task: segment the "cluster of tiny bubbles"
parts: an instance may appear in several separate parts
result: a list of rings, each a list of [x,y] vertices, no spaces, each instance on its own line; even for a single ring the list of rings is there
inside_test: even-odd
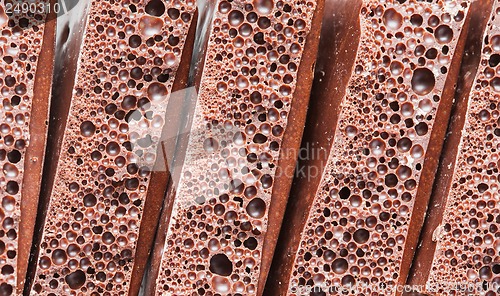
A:
[[[43,21],[36,20],[45,20],[46,14],[34,14],[30,16],[8,13],[3,2],[0,6],[0,91],[2,95],[0,109],[0,224],[0,295],[11,295],[15,293],[18,237],[18,231],[20,216],[21,190],[24,173],[24,163],[26,151],[30,144],[29,127],[32,104],[35,75],[37,68],[38,57],[41,51],[44,28]],[[42,4],[47,1],[37,1]],[[42,161],[33,159],[32,161]]]
[[[374,1],[368,0],[363,3],[361,11],[361,36],[353,71],[342,105],[339,123],[335,133],[336,140],[331,149],[330,159],[310,210],[308,219],[301,236],[289,285],[289,295],[295,296],[300,287],[364,287],[362,293],[355,289],[347,293],[353,295],[373,295],[385,287],[394,286],[398,281],[401,261],[420,176],[431,132],[454,51],[468,6],[461,1],[424,1],[420,2],[401,0]],[[326,295],[327,291],[316,289],[309,295]]]
[[[468,113],[463,131],[446,206],[441,225],[436,233],[435,237],[438,242],[432,266],[429,280],[432,285],[440,288],[437,292],[446,294],[447,292],[441,284],[445,282],[465,282],[473,284],[475,295],[495,296],[500,294],[500,208],[499,204],[500,158],[499,150],[500,144],[500,77],[498,64],[500,63],[500,6],[496,0],[493,12],[494,19],[488,25],[482,53],[482,58],[473,87],[470,94]]]
[[[211,28],[206,58],[188,150],[168,227],[167,237],[157,284],[157,292],[178,295],[256,295],[264,238],[267,227],[267,218],[273,186],[275,180],[279,153],[296,85],[297,73],[316,4],[312,1],[250,0],[221,0],[216,3],[216,10]]]
[[[32,293],[43,295],[127,295],[145,199],[148,189],[152,165],[156,157],[156,150],[163,126],[166,106],[182,53],[184,44],[197,4],[190,0],[122,0],[89,1],[89,12],[77,76],[62,147],[43,232]]]

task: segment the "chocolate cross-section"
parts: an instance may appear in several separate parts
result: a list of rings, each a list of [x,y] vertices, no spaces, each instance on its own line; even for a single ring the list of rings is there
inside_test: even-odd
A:
[[[70,19],[69,25],[62,25],[60,44],[60,93],[56,96],[58,107],[54,113],[53,130],[52,164],[46,171],[48,203],[40,214],[42,221],[40,229],[41,236],[35,246],[37,256],[30,293],[44,295],[107,295],[132,295],[137,294],[159,214],[152,214],[147,201],[156,200],[161,205],[169,175],[154,169],[163,128],[170,129],[165,115],[172,91],[186,83],[192,46],[191,26],[195,19],[196,4],[195,0],[167,1],[160,0],[106,1],[93,0],[81,2],[75,12],[84,12],[81,19]]]

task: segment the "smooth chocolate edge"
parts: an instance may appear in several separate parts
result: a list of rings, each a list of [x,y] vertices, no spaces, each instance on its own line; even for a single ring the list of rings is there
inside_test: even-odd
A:
[[[156,282],[159,275],[163,255],[165,246],[166,236],[181,173],[187,150],[189,139],[189,132],[191,129],[194,111],[197,101],[197,97],[192,88],[187,90],[183,99],[183,108],[179,115],[184,116],[181,120],[181,126],[179,132],[176,137],[176,143],[169,169],[170,173],[170,177],[167,187],[163,205],[160,216],[153,247],[150,258],[148,269],[144,274],[143,288],[144,292],[143,294],[148,296],[156,294]],[[202,46],[197,52],[193,52],[190,66],[188,86],[193,86],[198,91],[205,62],[205,57],[211,26],[213,13],[216,1],[207,0],[205,8],[198,6],[197,15],[198,13],[197,25],[192,27],[196,32],[194,46]],[[172,150],[167,149],[163,153],[165,154]],[[206,29],[205,33],[202,29]]]
[[[58,44],[59,40],[56,41],[56,50],[51,100],[47,142],[43,168],[42,183],[39,199],[36,221],[34,226],[33,241],[26,276],[23,295],[29,295],[32,287],[38,263],[39,247],[43,234],[43,229],[54,182],[57,168],[57,160],[59,156],[63,141],[63,137],[69,112],[74,84],[76,80],[77,70],[80,63],[80,54],[83,43],[83,38],[85,34],[88,15],[89,4],[87,0],[84,6],[83,16],[79,23],[81,25],[78,31],[74,30],[77,26],[70,28],[69,34],[72,34],[75,38],[71,44]]]
[[[53,80],[54,62],[55,64],[56,26],[57,18],[54,18],[50,13],[44,25],[43,42],[37,65],[35,76],[30,124],[29,123],[30,143],[26,151],[24,163],[24,173],[21,191],[21,203],[20,205],[21,213],[19,225],[18,248],[17,277],[17,294],[21,294],[24,288],[29,259],[37,214],[40,192],[42,184],[42,175],[46,146]],[[54,4],[56,0],[51,0],[50,5]]]
[[[264,295],[286,295],[295,259],[296,253],[300,243],[301,233],[305,225],[323,175],[323,170],[328,160],[333,141],[342,102],[347,90],[347,85],[354,67],[360,34],[360,28],[359,17],[362,4],[362,0],[327,0],[325,4],[323,26],[321,30],[320,50],[317,63],[316,75],[312,89],[310,107],[306,122],[304,136],[301,147],[307,149],[313,145],[318,149],[326,149],[325,154],[321,153],[317,159],[303,159],[298,162],[299,168],[321,168],[320,175],[312,179],[307,175],[294,179],[278,242],[266,285],[264,291]],[[284,206],[280,211],[285,211]]]
[[[162,131],[161,141],[158,145],[157,150],[156,168],[151,172],[150,183],[146,197],[141,222],[137,246],[128,294],[130,296],[138,295],[140,290],[143,277],[154,243],[160,218],[160,216],[171,177],[170,166],[177,144],[175,140],[179,131],[183,118],[183,104],[178,105],[175,99],[175,92],[181,91],[188,87],[189,72],[191,59],[194,49],[195,34],[196,30],[198,11],[196,10],[193,16],[183,49],[179,67],[175,74],[175,78],[165,116],[165,124]]]
[[[306,39],[298,71],[296,86],[293,96],[285,132],[282,140],[277,168],[276,169],[276,177],[273,185],[270,204],[268,212],[267,227],[262,249],[259,279],[257,285],[257,295],[263,295],[266,282],[273,259],[291,188],[293,179],[293,175],[288,175],[290,171],[294,173],[297,162],[297,153],[291,153],[299,150],[302,139],[313,82],[319,44],[320,35],[324,12],[325,0],[318,0],[311,23],[311,27]]]
[[[410,286],[425,285],[427,281],[432,264],[436,245],[432,238],[434,231],[442,221],[448,194],[452,181],[463,127],[465,123],[470,92],[473,85],[477,71],[477,67],[480,63],[483,40],[483,34],[490,17],[493,0],[477,0],[471,5],[467,18],[471,21],[468,29],[465,25],[462,34],[467,33],[461,67],[455,95],[455,102],[451,110],[451,119],[449,124],[440,128],[440,136],[444,136],[444,130],[448,127],[435,181],[433,187],[426,214],[420,213],[421,217],[414,217],[419,221],[415,227],[413,217],[411,227],[421,229],[420,238],[416,237],[416,230],[412,239],[419,239],[418,249],[414,252],[413,263],[409,270],[406,284]],[[429,188],[436,171],[426,172],[426,161],[420,183],[425,177]],[[409,292],[402,295],[414,295]],[[432,165],[439,160],[435,158]],[[417,196],[424,199],[427,196]],[[407,264],[410,259],[406,259]],[[421,211],[426,209],[418,209]]]

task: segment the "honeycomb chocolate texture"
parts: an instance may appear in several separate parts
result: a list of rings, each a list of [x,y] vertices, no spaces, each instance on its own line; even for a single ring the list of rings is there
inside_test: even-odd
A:
[[[441,165],[452,168],[449,174],[445,175],[447,189],[442,195],[440,207],[444,209],[437,219],[441,222],[432,230],[432,241],[436,244],[432,263],[426,273],[423,284],[427,284],[427,292],[442,295],[482,295],[491,296],[500,294],[500,239],[499,235],[500,219],[500,211],[498,197],[499,159],[498,150],[500,131],[500,89],[499,85],[500,77],[497,71],[500,60],[500,2],[495,0],[490,18],[485,30],[482,40],[482,49],[478,53],[481,59],[471,88],[465,103],[466,113],[462,126],[456,126],[453,132],[462,137],[451,146],[458,146],[451,162],[446,162]],[[444,153],[454,153],[447,149]],[[433,257],[431,252],[425,257]]]
[[[15,295],[17,289],[22,289],[31,243],[33,228],[28,224],[34,224],[40,186],[40,178],[44,154],[47,129],[49,99],[52,80],[52,69],[55,29],[54,21],[46,24],[49,15],[42,11],[32,14],[17,12],[9,5],[3,2],[0,5],[0,90],[2,94],[0,113],[0,223],[0,295]],[[37,5],[48,5],[50,1],[33,1]]]
[[[130,288],[132,268],[146,262],[136,262],[135,256],[149,246],[136,244],[139,238],[141,221],[149,218],[143,216],[145,200],[154,185],[149,184],[155,162],[157,148],[165,121],[164,117],[172,86],[175,82],[188,32],[196,10],[196,2],[191,0],[167,1],[158,0],[104,1],[93,0],[87,3],[82,39],[72,96],[62,99],[71,101],[62,137],[62,144],[56,170],[48,204],[39,247],[31,294],[52,295],[127,295]],[[13,165],[7,164],[8,173],[14,175]]]
[[[420,229],[417,217],[425,214],[425,207],[414,214],[416,203],[427,203],[424,194],[430,195],[431,180],[424,181],[424,170],[429,164],[427,159],[438,159],[441,139],[429,144],[438,130],[444,136],[449,113],[454,89],[453,76],[458,76],[457,72],[462,50],[456,50],[462,42],[461,33],[466,21],[469,1],[381,1],[365,0],[360,4],[359,19],[359,44],[346,89],[341,101],[329,158],[311,203],[303,207],[293,219],[301,219],[304,208],[309,210],[309,216],[296,228],[289,229],[289,234],[300,237],[293,248],[287,250],[286,260],[295,260],[289,271],[280,265],[276,266],[277,273],[287,272],[278,283],[285,285],[279,295],[322,295],[340,293],[355,295],[394,295],[398,284],[404,283],[406,277],[402,275],[403,258],[413,255],[414,241],[409,241],[409,235]],[[329,116],[325,110],[321,116]],[[297,226],[291,221],[291,227]]]
[[[165,242],[154,293],[164,295],[257,295],[260,283],[261,265],[270,213],[273,191],[279,178],[293,178],[277,171],[282,145],[291,125],[290,113],[293,106],[307,101],[308,94],[300,97],[294,97],[299,88],[299,70],[305,56],[315,12],[318,6],[316,1],[300,1],[296,2],[264,0],[246,1],[242,0],[230,1],[217,1],[208,39],[206,55],[190,136],[188,148],[167,229]]]

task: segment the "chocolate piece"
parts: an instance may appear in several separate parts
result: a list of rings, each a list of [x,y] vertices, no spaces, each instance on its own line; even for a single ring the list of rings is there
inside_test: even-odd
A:
[[[22,293],[36,218],[41,182],[41,175],[46,142],[54,56],[56,20],[50,9],[40,11],[35,15],[29,15],[16,7],[14,3],[1,3],[0,8],[0,27],[2,31],[2,41],[0,66],[2,75],[2,107],[0,111],[0,167],[2,171],[0,175],[0,216],[2,224],[0,244],[0,295],[12,295]],[[39,0],[31,4],[51,8],[54,2]]]
[[[288,278],[294,262],[289,258],[294,258],[293,246],[297,246],[300,242],[301,236],[297,234],[305,225],[309,208],[313,201],[321,178],[317,175],[322,173],[327,163],[338,119],[340,105],[345,92],[344,86],[348,84],[357,51],[360,31],[359,24],[359,14],[362,1],[343,0],[325,1],[324,19],[321,30],[320,50],[316,67],[314,83],[312,88],[311,97],[303,141],[301,147],[308,154],[299,156],[297,173],[292,188],[284,219],[285,223],[280,234],[269,276],[265,289],[265,295],[286,295]],[[324,116],[325,112],[329,116]]]
[[[171,91],[183,88],[186,84],[193,39],[191,27],[195,17],[196,1],[179,1],[171,4],[158,0],[134,1],[102,1],[92,0],[75,10],[84,12],[82,18],[75,23],[63,26],[59,55],[66,57],[60,65],[60,80],[64,86],[56,98],[61,101],[54,117],[52,134],[58,139],[51,142],[51,154],[56,164],[47,168],[47,206],[40,211],[42,236],[39,241],[31,294],[56,294],[85,293],[137,294],[145,265],[152,243],[154,232],[151,228],[156,225],[169,176],[167,172],[155,170],[160,166],[154,159],[165,160],[156,155],[164,124],[166,111]],[[167,122],[165,129],[178,129]]]
[[[445,145],[436,183],[424,226],[420,245],[417,251],[408,282],[411,287],[419,287],[419,292],[443,295],[498,295],[498,283],[500,279],[500,263],[498,259],[500,248],[500,241],[497,234],[500,221],[498,209],[497,193],[498,163],[496,148],[498,135],[498,107],[500,103],[495,85],[498,76],[495,72],[500,52],[500,48],[496,42],[500,39],[499,21],[498,17],[500,5],[497,1],[476,1],[471,8],[472,19],[466,58],[464,58],[456,106]]]
[[[198,10],[199,13],[194,46],[197,50],[193,52],[190,69],[190,78],[188,82],[189,87],[183,91],[178,93],[178,113],[176,117],[180,116],[181,126],[174,138],[175,145],[171,145],[164,147],[164,154],[172,156],[166,161],[170,173],[170,177],[164,202],[158,224],[155,229],[157,232],[155,237],[154,244],[148,265],[144,274],[143,282],[141,288],[140,295],[155,295],[156,282],[162,261],[163,254],[169,218],[171,213],[184,162],[188,148],[190,131],[193,119],[192,115],[196,107],[197,95],[197,91],[201,79],[211,24],[216,2],[204,1],[198,1]]]
[[[449,117],[465,39],[462,35],[468,24],[467,14],[469,3],[465,1],[365,1],[333,1],[328,3],[324,31],[324,37],[339,33],[339,38],[324,39],[320,56],[320,67],[326,74],[318,76],[313,93],[311,121],[306,128],[306,134],[312,134],[309,142],[329,145],[330,153],[320,181],[308,175],[298,179],[294,186],[279,247],[273,266],[266,294],[273,295],[320,295],[354,287],[350,293],[356,295],[379,293],[386,295],[396,295],[396,285],[405,283],[432,187],[432,183]],[[306,170],[322,164],[323,158],[303,161]],[[335,51],[332,58],[321,57],[330,54],[332,47]],[[352,53],[358,39],[357,54]],[[317,132],[313,128],[327,125]],[[340,29],[336,31],[336,26],[340,21]]]
[[[262,293],[292,179],[306,113],[316,53],[323,2],[231,1],[218,1],[209,34],[205,63],[199,85],[199,94],[189,138],[189,142],[178,184],[168,195],[158,239],[166,244],[158,244],[153,256],[153,277],[146,290],[148,295],[166,293],[180,295],[211,293],[253,295]],[[161,266],[155,265],[161,259]]]
[[[157,160],[150,179],[150,183],[155,185],[149,187],[144,209],[143,216],[148,218],[142,220],[138,242],[145,249],[139,250],[136,254],[136,261],[142,264],[135,264],[132,273],[131,288],[128,295],[137,295],[142,284],[144,275],[147,267],[145,263],[150,259],[151,253],[155,239],[158,225],[162,208],[169,184],[171,184],[173,159],[177,143],[177,137],[184,121],[184,107],[183,100],[187,90],[188,80],[190,69],[190,63],[194,48],[195,36],[197,20],[198,15],[196,10],[192,16],[191,24],[185,40],[184,50],[179,67],[176,72],[176,78],[172,86],[171,93],[165,115],[165,127],[162,132],[161,140],[157,148]]]

